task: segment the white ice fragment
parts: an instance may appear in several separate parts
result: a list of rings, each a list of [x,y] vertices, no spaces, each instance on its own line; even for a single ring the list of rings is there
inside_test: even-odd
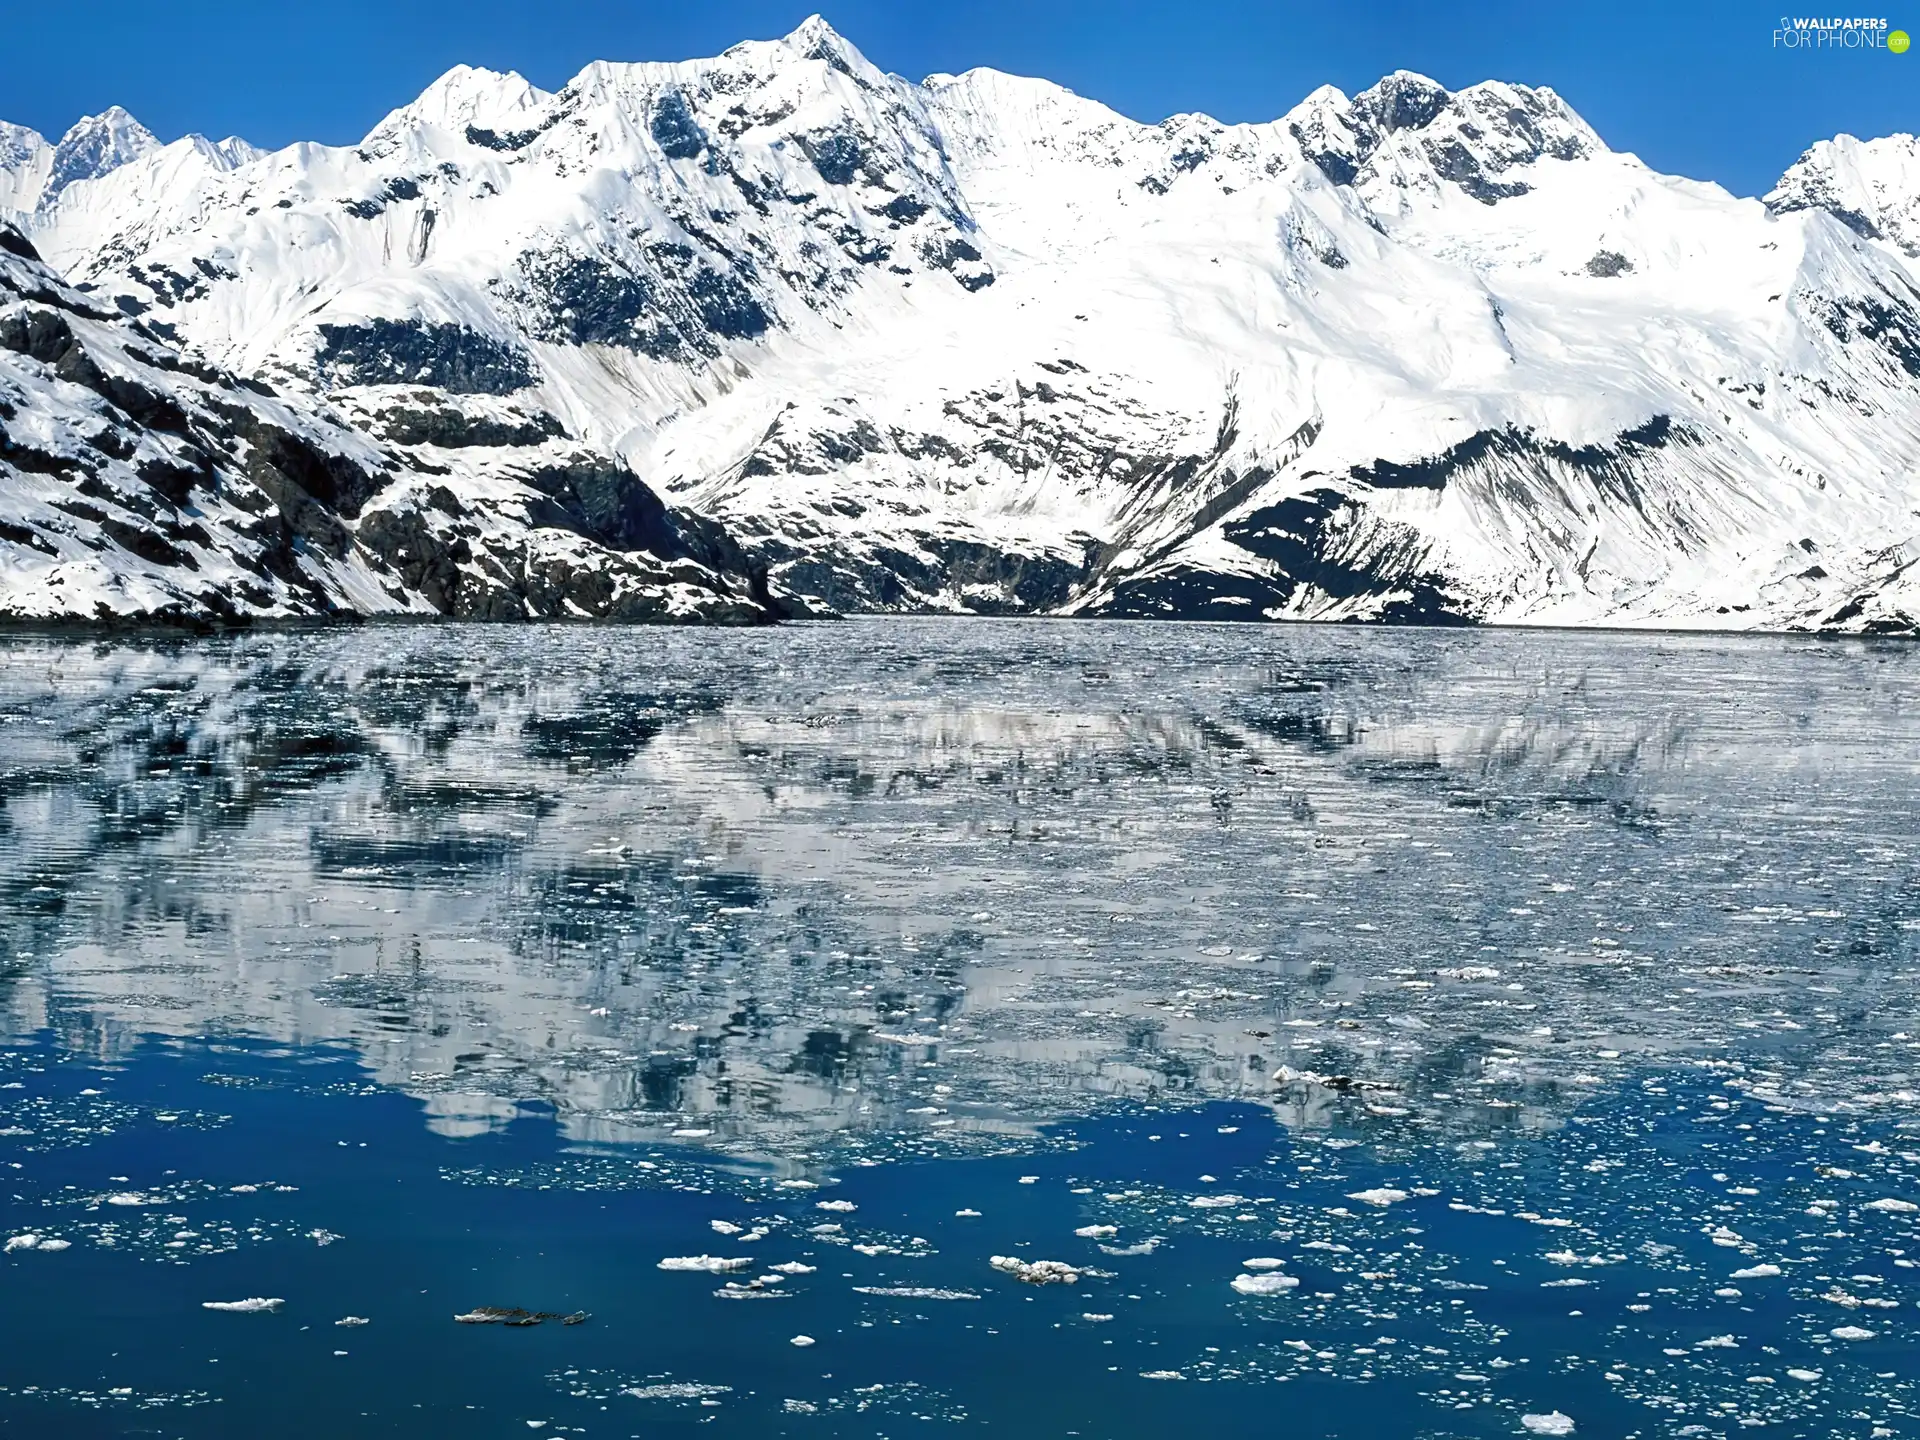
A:
[[[1271,1270],[1280,1268],[1285,1264],[1282,1259],[1271,1257],[1256,1257],[1241,1261],[1243,1268],[1247,1270]]]
[[[1383,1208],[1409,1198],[1407,1191],[1386,1187],[1378,1187],[1349,1194],[1346,1198]]]
[[[336,1326],[349,1327],[365,1326],[371,1321],[366,1317],[348,1315],[334,1322]]]
[[[681,1128],[671,1131],[671,1138],[709,1138],[713,1133],[712,1129],[703,1128]]]
[[[1802,1382],[1809,1383],[1815,1382],[1822,1378],[1822,1372],[1816,1370],[1796,1368],[1790,1368],[1785,1372],[1789,1377]]]
[[[824,1200],[816,1203],[816,1208],[825,1211],[840,1213],[851,1213],[859,1208],[855,1202],[844,1200]]]
[[[1733,1271],[1731,1278],[1738,1280],[1777,1277],[1783,1273],[1780,1266],[1770,1263],[1763,1263]]]
[[[1698,1349],[1713,1348],[1738,1348],[1738,1343],[1733,1335],[1729,1334],[1706,1338],[1696,1343],[1694,1348]]]
[[[794,1346],[803,1348],[813,1346],[816,1342],[813,1337],[805,1335],[796,1335],[791,1338],[789,1343]]]
[[[768,1267],[773,1271],[783,1275],[795,1276],[815,1273],[817,1268],[799,1261],[788,1261]]]
[[[1895,1198],[1883,1198],[1868,1203],[1862,1208],[1888,1213],[1913,1213],[1920,1210],[1920,1204]]]
[[[1522,1414],[1521,1421],[1522,1427],[1532,1434],[1552,1436],[1565,1436],[1573,1433],[1575,1424],[1571,1417],[1555,1410],[1544,1414]]]
[[[1828,1332],[1832,1338],[1849,1341],[1860,1341],[1875,1338],[1876,1333],[1861,1327],[1849,1325],[1835,1328]]]
[[[1234,1278],[1230,1283],[1231,1288],[1240,1294],[1252,1296],[1263,1296],[1279,1294],[1298,1286],[1299,1280],[1295,1277],[1269,1271],[1264,1273],[1243,1273]]]
[[[717,1273],[730,1273],[750,1268],[754,1261],[749,1257],[720,1257],[703,1255],[664,1258],[658,1262],[657,1268],[667,1271]]]
[[[1039,1176],[1028,1175],[1019,1177],[1018,1182],[1023,1185],[1029,1185],[1037,1183]]]
[[[979,1218],[983,1212],[968,1208],[963,1208],[955,1212],[956,1218]]]
[[[18,1250],[28,1250],[38,1248],[42,1242],[42,1236],[30,1233],[13,1236],[6,1241],[4,1248],[5,1253],[11,1253]]]
[[[1030,1284],[1077,1283],[1081,1272],[1067,1263],[1051,1260],[1025,1261],[1017,1257],[1007,1256],[992,1256],[989,1263],[992,1267]]]
[[[1140,1372],[1141,1378],[1152,1380],[1186,1380],[1185,1376],[1181,1372],[1170,1370],[1155,1370],[1157,1371]]]
[[[709,1221],[711,1229],[720,1234],[729,1236],[741,1233],[743,1227],[735,1223],[719,1219]]]
[[[209,1310],[236,1313],[264,1313],[277,1311],[286,1302],[281,1298],[266,1298],[254,1297],[242,1300],[227,1302],[202,1302],[202,1307]]]
[[[1112,1237],[1118,1232],[1116,1226],[1095,1224],[1077,1228],[1073,1233],[1079,1238],[1097,1239]]]

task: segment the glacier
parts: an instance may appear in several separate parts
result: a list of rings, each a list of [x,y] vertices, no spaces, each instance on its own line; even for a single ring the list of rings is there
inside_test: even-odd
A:
[[[913,82],[881,72],[818,16],[787,35],[688,63],[592,64],[555,93],[515,75],[458,66],[349,147],[155,139],[122,110],[83,121],[59,142],[0,125],[0,426],[0,614],[31,618],[368,614],[722,620],[873,611],[1914,633],[1920,598],[1920,141],[1842,136],[1813,145],[1763,198],[1660,173],[1605,143],[1552,89],[1491,81],[1456,91],[1403,71],[1352,97],[1327,86],[1272,123],[1227,125],[1198,114],[1142,125],[1052,83],[982,69]],[[170,432],[48,350],[56,321],[79,348],[195,419]],[[345,493],[299,466],[262,477],[261,426],[353,467]],[[159,453],[200,478],[140,479]]]

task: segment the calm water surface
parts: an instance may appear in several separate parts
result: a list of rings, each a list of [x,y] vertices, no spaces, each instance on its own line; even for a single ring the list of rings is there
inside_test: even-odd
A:
[[[1919,1436],[1920,1326],[1920,649],[1868,641],[892,620],[737,633],[451,627],[188,639],[0,639],[0,1297],[0,1433],[28,1436],[649,1436],[701,1425],[730,1435],[898,1436],[977,1428],[1008,1436]],[[455,1323],[478,1306],[552,1312],[538,1325]]]

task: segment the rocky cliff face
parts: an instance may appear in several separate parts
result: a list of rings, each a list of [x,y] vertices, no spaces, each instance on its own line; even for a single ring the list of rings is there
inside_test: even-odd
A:
[[[282,407],[348,434],[386,480],[338,517],[393,604],[467,614],[636,614],[697,570],[663,612],[879,610],[1912,630],[1920,543],[1920,170],[1910,137],[1816,145],[1763,203],[1655,172],[1612,150],[1552,91],[1492,82],[1455,92],[1402,72],[1353,97],[1323,88],[1273,123],[1229,126],[1195,115],[1142,126],[1052,84],[982,70],[913,83],[880,72],[817,18],[788,36],[686,64],[594,64],[554,94],[512,75],[457,68],[350,148],[134,141],[129,117],[83,123],[57,148],[15,129],[0,134],[0,201],[77,292],[192,363],[271,385]],[[55,187],[53,150],[92,157]]]
[[[501,405],[461,407],[436,395],[399,395],[383,410],[352,416],[183,355],[159,327],[55,277],[17,230],[0,226],[0,545],[6,548],[0,617],[18,620],[241,622],[257,618],[408,614],[493,618],[556,617],[746,621],[768,618],[764,593],[742,554],[714,526],[670,511],[630,470]],[[459,493],[445,484],[465,446],[491,445],[488,464],[464,467]]]

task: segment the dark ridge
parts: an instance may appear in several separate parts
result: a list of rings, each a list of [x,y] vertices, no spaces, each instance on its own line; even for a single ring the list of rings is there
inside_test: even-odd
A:
[[[520,150],[533,142],[542,132],[538,130],[507,132],[498,132],[490,128],[468,125],[465,130],[465,137],[469,143],[496,151],[508,152]]]

